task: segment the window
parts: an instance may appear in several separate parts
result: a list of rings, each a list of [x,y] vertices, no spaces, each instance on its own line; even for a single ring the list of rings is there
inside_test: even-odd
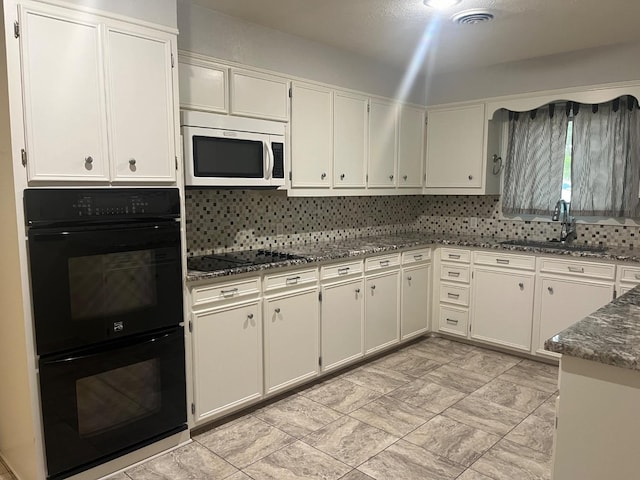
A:
[[[572,155],[573,123],[573,119],[569,118],[567,128],[565,150],[563,166],[562,188],[561,199],[569,203],[571,202],[571,173]]]

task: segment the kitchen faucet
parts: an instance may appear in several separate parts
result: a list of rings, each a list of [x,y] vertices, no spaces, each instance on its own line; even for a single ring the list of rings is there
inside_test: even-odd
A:
[[[565,200],[561,199],[556,203],[552,217],[552,221],[559,221],[561,211],[562,209],[562,214],[560,238],[560,242],[570,242],[577,237],[575,219],[569,215],[569,204]]]

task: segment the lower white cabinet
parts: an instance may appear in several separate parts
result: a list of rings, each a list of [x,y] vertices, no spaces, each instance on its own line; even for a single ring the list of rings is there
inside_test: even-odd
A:
[[[471,339],[484,341],[527,352],[531,350],[531,343],[534,297],[535,272],[524,272],[475,267],[473,283],[473,301],[471,309]]]
[[[401,299],[401,321],[400,334],[402,341],[426,332],[428,330],[428,326],[430,303],[430,283],[432,268],[430,264],[425,264],[421,265],[408,267],[403,267],[402,272]]]
[[[219,414],[244,405],[262,397],[263,388],[262,336],[261,305],[259,299],[194,312],[192,313],[195,422],[215,417]]]
[[[368,354],[392,345],[399,342],[399,279],[400,273],[397,269],[387,272],[369,276],[365,278],[365,353]]]
[[[321,319],[321,343],[322,371],[328,371],[362,357],[364,353],[363,346],[363,325],[364,289],[362,277],[353,280],[322,286]]]
[[[315,377],[319,371],[319,312],[318,289],[314,288],[306,289],[264,297],[264,325],[265,393],[270,394],[287,388],[308,379]]]

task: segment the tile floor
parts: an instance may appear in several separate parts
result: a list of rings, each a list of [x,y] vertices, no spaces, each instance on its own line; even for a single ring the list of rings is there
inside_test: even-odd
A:
[[[334,376],[219,426],[195,435],[192,443],[112,477],[111,480],[372,480],[549,480],[550,475],[555,399],[557,392],[557,367],[432,336],[378,359]],[[0,480],[15,479],[0,461]]]
[[[413,480],[550,480],[550,472],[555,400],[557,393],[557,367],[439,338],[432,337],[306,388],[227,423],[194,436],[193,443],[115,476],[112,480],[217,480],[294,480],[311,479],[334,480]]]

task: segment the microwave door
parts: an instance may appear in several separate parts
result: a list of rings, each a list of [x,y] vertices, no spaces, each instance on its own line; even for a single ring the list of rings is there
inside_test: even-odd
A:
[[[271,147],[270,142],[266,141],[263,141],[263,149],[265,158],[264,177],[265,180],[270,180],[272,175],[273,165],[273,153]]]

